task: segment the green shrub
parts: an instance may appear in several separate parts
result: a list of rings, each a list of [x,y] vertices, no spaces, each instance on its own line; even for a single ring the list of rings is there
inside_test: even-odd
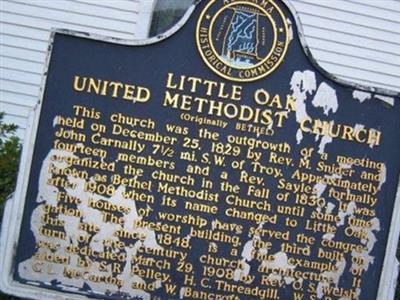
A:
[[[2,217],[2,215],[5,199],[14,191],[18,169],[19,160],[21,151],[21,146],[19,138],[15,134],[18,127],[12,124],[5,124],[3,120],[4,116],[4,112],[0,112],[0,180],[0,213]]]
[[[18,167],[21,151],[21,146],[19,138],[14,135],[18,127],[15,125],[5,124],[3,120],[4,116],[4,112],[0,112],[0,223],[1,225],[2,216],[6,198],[14,191],[18,171]],[[17,300],[17,298],[12,297],[5,295],[0,292],[0,300]]]

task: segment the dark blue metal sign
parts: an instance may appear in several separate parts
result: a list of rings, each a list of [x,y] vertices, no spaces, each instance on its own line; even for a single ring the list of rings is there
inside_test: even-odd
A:
[[[55,297],[118,299],[382,299],[387,291],[385,280],[390,277],[390,255],[397,233],[395,201],[399,177],[400,111],[398,94],[349,84],[335,79],[317,66],[300,39],[296,21],[287,5],[280,0],[228,1],[215,0],[199,3],[183,27],[169,36],[131,45],[126,42],[61,31],[54,34],[45,87],[32,150],[26,153],[25,170],[20,182],[17,203],[23,204],[8,213],[7,227],[3,228],[2,265],[5,271],[3,289],[17,295],[39,299]]]

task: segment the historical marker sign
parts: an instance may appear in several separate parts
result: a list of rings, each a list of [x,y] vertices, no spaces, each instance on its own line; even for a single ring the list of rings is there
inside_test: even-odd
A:
[[[136,44],[64,32],[54,33],[45,87],[35,120],[33,141],[27,143],[17,192],[13,203],[8,206],[2,232],[1,263],[3,272],[2,289],[12,294],[39,299],[59,298],[78,299],[84,296],[103,299],[386,299],[390,276],[390,253],[398,234],[395,203],[400,163],[400,102],[397,94],[338,82],[321,70],[310,58],[300,38],[296,21],[287,5],[280,0],[228,1],[201,2],[182,28],[167,38]]]

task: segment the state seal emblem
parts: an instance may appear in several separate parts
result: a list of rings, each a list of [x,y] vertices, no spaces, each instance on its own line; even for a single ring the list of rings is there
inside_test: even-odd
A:
[[[282,62],[286,54],[289,42],[288,22],[281,8],[272,0],[251,0],[246,1],[230,0],[211,0],[203,10],[198,21],[196,32],[197,47],[205,63],[216,73],[226,79],[241,82],[249,82],[263,78],[272,73]]]

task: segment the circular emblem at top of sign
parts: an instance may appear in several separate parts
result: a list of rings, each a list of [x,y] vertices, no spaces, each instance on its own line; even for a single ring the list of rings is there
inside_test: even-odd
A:
[[[226,79],[241,82],[248,82],[257,80],[265,77],[272,73],[282,62],[286,54],[289,42],[288,25],[286,18],[281,9],[274,0],[211,0],[204,9],[198,21],[196,32],[197,46],[204,61],[214,72]]]

